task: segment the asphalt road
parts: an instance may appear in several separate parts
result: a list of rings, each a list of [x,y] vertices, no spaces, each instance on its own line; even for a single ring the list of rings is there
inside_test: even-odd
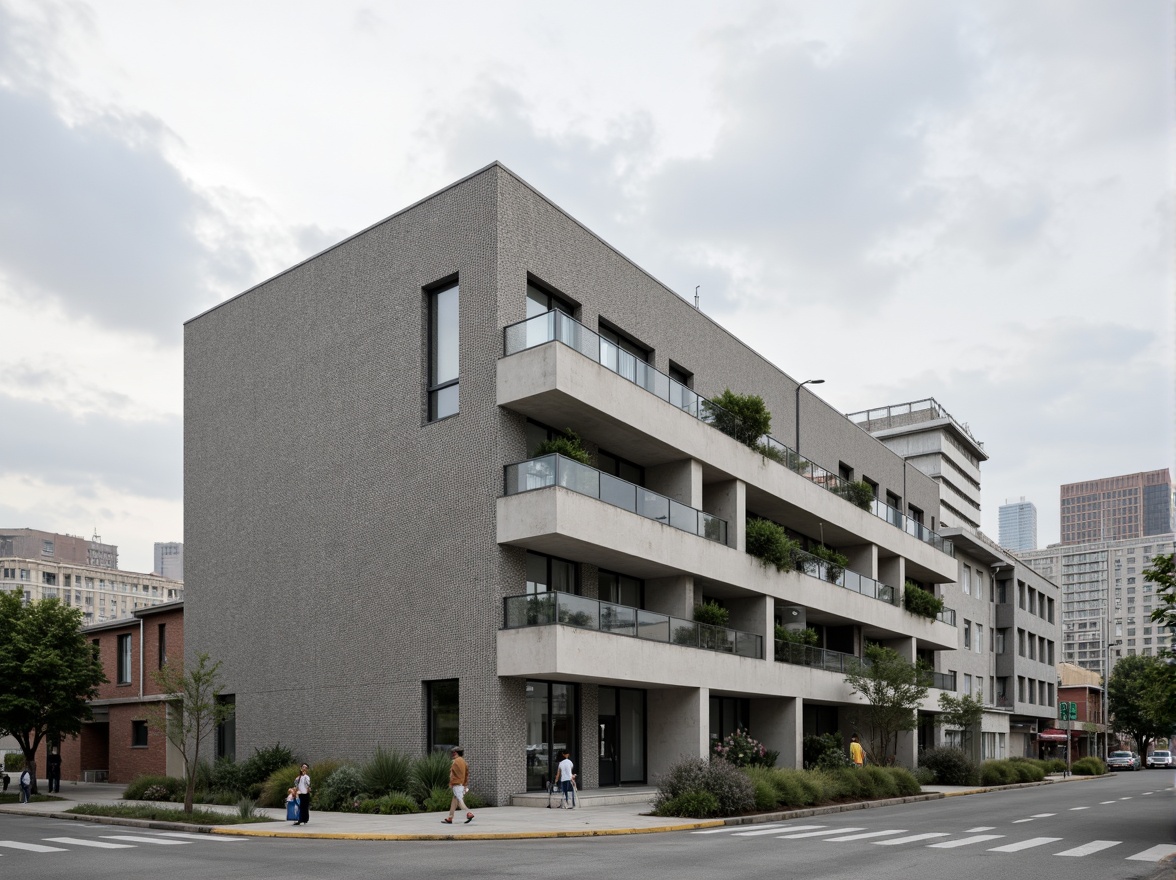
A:
[[[483,878],[571,878],[577,880],[632,878],[765,878],[804,877],[819,880],[904,880],[937,877],[967,880],[1031,877],[1035,880],[1122,880],[1175,875],[1157,860],[1176,851],[1176,796],[1169,771],[1143,771],[1105,779],[991,793],[803,819],[773,825],[741,826],[715,831],[556,840],[420,842],[282,840],[175,834],[46,818],[0,816],[0,869],[23,878],[83,877],[98,880],[181,876],[187,880],[240,877],[311,878],[437,878],[450,875]]]

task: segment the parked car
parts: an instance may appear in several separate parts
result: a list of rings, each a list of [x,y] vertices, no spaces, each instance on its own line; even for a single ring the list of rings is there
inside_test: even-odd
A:
[[[1148,769],[1157,768],[1168,768],[1173,766],[1171,751],[1166,750],[1156,750],[1147,755],[1146,766]]]
[[[1106,763],[1108,770],[1141,770],[1141,763],[1138,755],[1130,751],[1112,751],[1107,759]]]

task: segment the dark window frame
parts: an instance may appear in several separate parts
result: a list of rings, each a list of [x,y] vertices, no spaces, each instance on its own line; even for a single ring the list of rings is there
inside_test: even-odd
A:
[[[424,681],[425,720],[426,722],[425,739],[426,752],[447,751],[454,746],[460,745],[460,725],[461,721],[460,704],[460,678],[429,680]],[[452,742],[440,742],[437,717],[438,708],[447,708],[447,705],[439,707],[437,703],[437,694],[443,688],[447,689],[451,687],[454,689],[454,700],[453,704],[456,717],[455,734]]]
[[[425,289],[426,337],[426,420],[430,423],[443,420],[460,414],[460,326],[461,322],[460,285],[456,275]],[[453,378],[437,379],[439,349],[438,342],[438,308],[439,298],[451,291],[456,293],[455,313],[456,326],[455,341],[457,347],[456,374]],[[440,394],[451,388],[458,388],[458,401],[453,411],[438,416]]]
[[[133,665],[133,645],[130,634],[122,634],[117,636],[117,656],[116,660],[117,672],[117,685],[130,685]]]
[[[149,748],[149,726],[147,720],[136,719],[131,722],[132,726],[130,748]]]

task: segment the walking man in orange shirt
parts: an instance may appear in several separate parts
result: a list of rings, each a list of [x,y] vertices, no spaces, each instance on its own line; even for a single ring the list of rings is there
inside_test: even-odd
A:
[[[448,817],[442,820],[444,824],[453,824],[454,813],[459,808],[466,813],[465,824],[471,823],[475,817],[464,802],[464,795],[468,789],[469,775],[469,768],[463,757],[464,752],[462,748],[456,746],[451,749],[452,759],[449,782],[453,795],[450,806]]]

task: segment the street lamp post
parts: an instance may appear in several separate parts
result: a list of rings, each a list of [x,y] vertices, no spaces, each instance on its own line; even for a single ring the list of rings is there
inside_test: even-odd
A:
[[[1102,718],[1104,729],[1104,747],[1102,757],[1104,761],[1109,753],[1109,735],[1110,731],[1109,720],[1109,699],[1108,695],[1110,668],[1110,649],[1122,644],[1120,639],[1112,642],[1104,638],[1104,669],[1102,695]]]
[[[802,387],[809,384],[822,384],[826,381],[823,379],[809,379],[798,384],[796,389],[795,422],[796,431],[795,438],[795,452],[800,453],[799,405],[800,393]]]

